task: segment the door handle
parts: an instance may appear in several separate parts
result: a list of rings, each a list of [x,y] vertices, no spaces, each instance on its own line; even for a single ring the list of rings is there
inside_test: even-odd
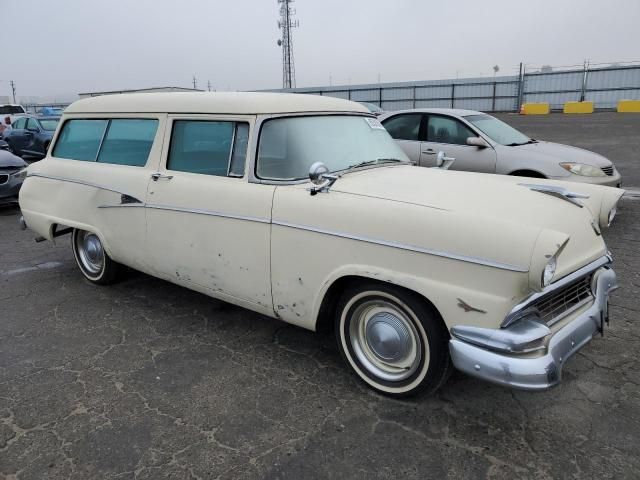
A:
[[[174,177],[171,175],[164,175],[160,173],[153,173],[151,176],[151,177],[154,181],[158,181],[160,179],[170,180]]]
[[[430,149],[422,150],[422,153],[430,155],[432,155],[436,154],[436,151],[432,149],[428,148]]]

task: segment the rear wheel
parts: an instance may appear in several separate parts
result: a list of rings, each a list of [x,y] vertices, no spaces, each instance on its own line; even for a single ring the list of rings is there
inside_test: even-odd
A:
[[[374,389],[389,396],[402,397],[420,394],[425,395],[435,392],[447,380],[452,368],[448,348],[448,332],[437,312],[417,296],[397,287],[375,283],[364,283],[348,289],[343,295],[337,309],[336,320],[336,336],[342,355],[358,377]]]
[[[78,229],[74,229],[72,235],[72,247],[75,259],[81,272],[90,282],[101,285],[113,284],[117,279],[121,269],[121,265],[111,259],[104,249],[102,242],[98,236],[94,233]]]

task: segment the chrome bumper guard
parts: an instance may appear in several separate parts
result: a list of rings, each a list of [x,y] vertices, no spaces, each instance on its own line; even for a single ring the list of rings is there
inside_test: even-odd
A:
[[[608,322],[608,294],[617,288],[616,274],[608,265],[598,269],[594,274],[592,286],[594,300],[590,307],[554,334],[546,347],[542,343],[545,336],[551,333],[548,327],[534,320],[534,312],[506,328],[498,329],[485,329],[473,327],[455,327],[451,328],[452,338],[449,344],[453,364],[458,369],[470,375],[490,382],[509,387],[527,390],[544,390],[558,384],[561,380],[562,368],[568,359],[592,339],[594,335],[602,331],[605,322]],[[517,356],[520,354],[546,348],[546,354],[535,357]]]

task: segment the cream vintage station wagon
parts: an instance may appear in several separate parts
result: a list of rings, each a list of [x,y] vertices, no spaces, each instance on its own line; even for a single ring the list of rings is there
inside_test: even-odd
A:
[[[444,383],[453,367],[485,380],[516,388],[539,390],[558,384],[565,361],[605,326],[609,292],[616,287],[616,277],[601,232],[612,221],[622,190],[607,187],[414,167],[378,121],[364,107],[348,101],[312,96],[258,93],[165,93],[104,96],[77,101],[65,111],[46,159],[31,165],[19,196],[24,225],[48,241],[70,232],[74,255],[81,272],[91,283],[106,284],[115,280],[122,264],[186,287],[308,329],[334,329],[341,353],[358,377],[378,391],[394,396],[433,392]]]

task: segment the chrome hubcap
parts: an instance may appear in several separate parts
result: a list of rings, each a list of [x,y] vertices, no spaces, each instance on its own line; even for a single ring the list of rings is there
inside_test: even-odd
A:
[[[418,367],[422,358],[422,343],[413,323],[406,314],[392,303],[377,299],[362,303],[354,310],[350,326],[350,340],[353,351],[364,368],[370,373],[386,381],[401,381],[412,375]]]
[[[83,232],[78,235],[77,242],[77,246],[79,257],[83,267],[89,272],[96,275],[102,271],[104,260],[104,251],[100,239],[95,234],[88,232]]]

